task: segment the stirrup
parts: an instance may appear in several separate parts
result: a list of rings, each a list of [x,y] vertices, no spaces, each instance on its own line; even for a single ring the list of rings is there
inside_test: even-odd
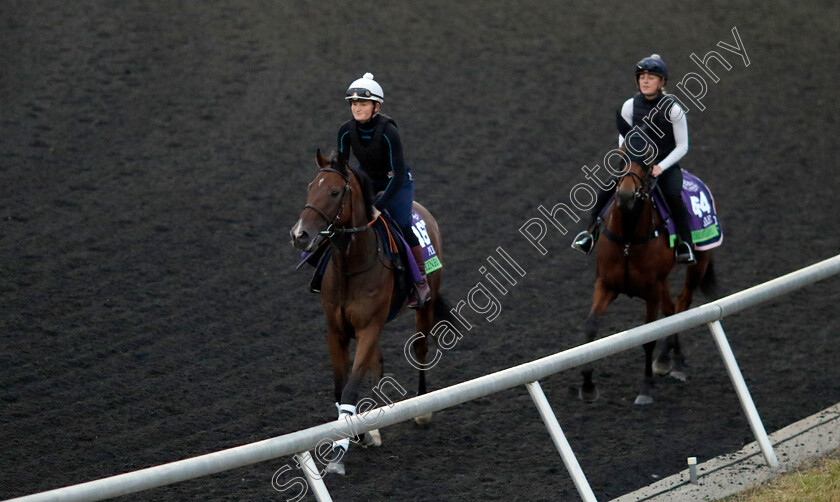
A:
[[[412,290],[409,302],[408,307],[412,309],[418,309],[424,306],[429,301],[431,294],[430,288],[425,276],[425,274],[419,282],[415,283],[415,287]]]
[[[692,264],[696,263],[696,261],[691,245],[684,241],[683,241],[676,244],[675,249],[675,262],[683,264]]]
[[[594,239],[592,234],[588,230],[584,230],[577,234],[573,240],[571,248],[576,250],[586,255],[590,254],[594,246]]]

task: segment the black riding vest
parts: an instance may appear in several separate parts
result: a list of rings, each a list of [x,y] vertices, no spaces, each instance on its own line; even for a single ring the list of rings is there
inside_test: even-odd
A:
[[[367,124],[360,124],[352,119],[349,129],[350,141],[353,154],[369,175],[377,182],[387,181],[391,170],[387,148],[383,148],[383,135],[386,128],[389,123],[396,127],[396,122],[386,115],[380,114]]]
[[[646,99],[643,94],[637,93],[633,100],[633,122],[634,126],[642,127],[643,123],[647,125],[647,134],[657,147],[657,154],[653,163],[658,163],[674,150],[676,145],[673,129],[673,125],[668,118],[672,106],[679,106],[674,98],[668,95],[660,93],[657,97],[651,100]],[[680,168],[677,162],[673,167]]]

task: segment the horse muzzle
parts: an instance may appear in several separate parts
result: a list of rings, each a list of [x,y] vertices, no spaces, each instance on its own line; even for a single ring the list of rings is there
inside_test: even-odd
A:
[[[316,246],[322,241],[323,236],[318,233],[314,234],[314,238],[307,230],[303,228],[303,224],[300,220],[290,231],[291,243],[298,249],[305,252],[310,252],[318,247]]]
[[[634,192],[626,192],[617,191],[615,196],[616,204],[619,209],[623,211],[632,211],[636,203],[636,197]]]

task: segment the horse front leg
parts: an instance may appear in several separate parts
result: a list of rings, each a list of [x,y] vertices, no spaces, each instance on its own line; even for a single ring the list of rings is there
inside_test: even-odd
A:
[[[644,376],[642,389],[635,399],[635,405],[645,405],[653,403],[654,399],[653,353],[656,346],[656,340],[643,344],[645,355]],[[658,315],[660,299],[659,294],[646,300],[646,318],[645,322],[648,323],[655,321]]]
[[[374,366],[373,359],[379,349],[377,340],[383,324],[373,325],[355,331],[357,342],[353,366],[346,384],[341,392],[338,408],[338,421],[356,414],[356,404],[358,400],[360,388],[364,378],[369,369]],[[345,461],[351,440],[355,442],[359,442],[360,437],[344,437],[333,442],[332,449],[326,469],[326,473],[345,474]]]
[[[605,286],[603,280],[599,278],[596,281],[592,306],[584,325],[584,331],[587,343],[595,340],[597,335],[600,323],[600,319],[609,306],[617,297],[617,293]],[[594,367],[594,363],[584,367],[581,371],[583,382],[581,386],[577,391],[579,399],[585,402],[593,402],[599,398],[599,392],[593,380]]]
[[[334,388],[335,402],[338,404],[341,400],[342,393],[347,383],[350,368],[349,353],[349,337],[341,329],[336,326],[328,325],[328,331],[327,335],[330,359],[333,370]]]
[[[327,311],[328,326],[327,335],[330,358],[333,369],[335,403],[338,407],[347,384],[350,370],[349,351],[349,335],[338,325],[330,321],[332,318]],[[344,474],[343,456],[347,449],[342,447],[343,441],[333,442],[332,448],[327,452],[323,453],[323,457],[318,460],[326,464],[326,473]],[[316,450],[316,455],[322,454]]]

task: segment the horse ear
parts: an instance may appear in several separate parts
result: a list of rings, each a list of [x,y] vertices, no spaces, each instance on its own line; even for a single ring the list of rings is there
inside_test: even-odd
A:
[[[320,169],[322,169],[330,166],[330,160],[323,156],[320,150],[320,148],[318,148],[316,152],[316,162]]]
[[[329,162],[330,167],[341,173],[347,174],[349,169],[349,164],[347,159],[343,156],[339,154],[335,151],[331,151],[331,156]]]

